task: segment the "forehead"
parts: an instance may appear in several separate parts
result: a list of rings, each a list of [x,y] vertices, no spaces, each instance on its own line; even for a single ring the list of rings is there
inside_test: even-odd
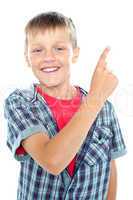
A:
[[[28,43],[31,44],[44,43],[42,42],[46,43],[64,42],[66,42],[64,43],[69,42],[70,42],[70,37],[69,30],[65,28],[55,28],[55,29],[39,30],[34,30],[30,31],[27,35]]]

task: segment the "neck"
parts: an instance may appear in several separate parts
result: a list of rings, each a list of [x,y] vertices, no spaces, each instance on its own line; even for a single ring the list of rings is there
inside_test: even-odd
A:
[[[54,86],[45,86],[45,85],[40,83],[39,85],[42,89],[44,92],[50,96],[52,96],[59,99],[64,99],[68,100],[74,98],[72,97],[76,96],[76,92],[77,92],[75,87],[73,86],[69,83],[65,84],[61,84]]]

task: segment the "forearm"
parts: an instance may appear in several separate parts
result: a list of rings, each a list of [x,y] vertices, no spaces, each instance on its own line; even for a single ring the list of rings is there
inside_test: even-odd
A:
[[[45,155],[49,155],[49,156],[52,160],[51,162],[55,169],[57,174],[61,172],[70,162],[74,157],[79,150],[85,139],[90,128],[96,117],[102,106],[101,104],[97,105],[94,101],[95,100],[89,99],[87,103],[84,101],[81,105],[79,109],[68,123],[64,128],[60,130],[60,132],[49,141],[45,147]]]
[[[108,191],[107,200],[116,200],[117,188],[117,173],[116,164],[114,160],[112,160],[111,163],[111,169],[110,178]]]

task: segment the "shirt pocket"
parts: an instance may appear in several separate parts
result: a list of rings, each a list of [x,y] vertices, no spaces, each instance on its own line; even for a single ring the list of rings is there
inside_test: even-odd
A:
[[[99,164],[110,160],[110,153],[112,141],[113,134],[109,127],[105,126],[96,126],[94,130],[93,129],[93,133],[89,143],[88,149],[85,156],[85,159],[84,159],[87,164],[92,165]]]

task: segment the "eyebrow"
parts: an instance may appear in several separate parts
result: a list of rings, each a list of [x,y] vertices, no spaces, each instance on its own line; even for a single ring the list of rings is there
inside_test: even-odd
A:
[[[43,44],[41,43],[31,43],[31,46],[43,46]],[[56,41],[55,44],[66,44],[66,42],[64,41]]]

